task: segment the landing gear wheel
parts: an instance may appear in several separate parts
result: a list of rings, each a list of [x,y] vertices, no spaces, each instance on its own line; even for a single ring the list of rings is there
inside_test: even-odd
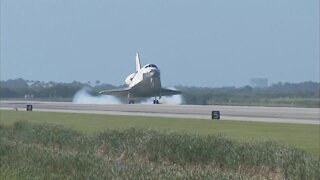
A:
[[[133,100],[129,100],[129,104],[135,104],[135,101]]]
[[[153,100],[153,104],[159,104],[159,100]]]

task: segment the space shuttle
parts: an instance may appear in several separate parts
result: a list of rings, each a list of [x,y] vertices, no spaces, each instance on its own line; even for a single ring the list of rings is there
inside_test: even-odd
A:
[[[103,91],[98,94],[105,95],[109,95],[127,97],[129,104],[134,104],[136,98],[147,98],[154,97],[153,104],[159,104],[159,99],[163,96],[170,96],[174,95],[183,94],[179,91],[163,88],[162,87],[160,77],[160,69],[154,64],[147,64],[141,68],[140,58],[138,53],[136,53],[136,72],[129,75],[125,80],[125,83],[129,86],[125,88]]]

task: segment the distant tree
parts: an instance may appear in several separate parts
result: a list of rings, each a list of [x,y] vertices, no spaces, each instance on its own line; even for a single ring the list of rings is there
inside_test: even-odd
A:
[[[17,78],[19,79],[10,79],[6,81],[1,81],[1,87],[12,88],[26,88],[28,87],[28,83],[23,79],[21,78]]]
[[[178,86],[177,89],[183,92],[182,96],[185,104],[200,104],[204,105],[209,104],[246,105],[255,105],[259,104],[268,105],[267,103],[278,102],[291,105],[295,103],[294,100],[298,100],[301,105],[309,105],[314,107],[320,107],[320,83],[314,82],[290,83],[280,83],[274,84],[267,88],[254,88],[247,86],[237,88],[233,87],[210,88],[206,87],[194,87]],[[126,87],[126,85],[115,86],[108,84],[102,83],[98,80],[95,81],[95,87],[90,86],[91,82],[85,83],[74,81],[71,83],[58,83],[51,81],[47,83],[38,81],[28,81],[21,78],[13,80],[0,81],[0,98],[22,98],[26,95],[34,95],[35,98],[72,98],[77,91],[84,87],[89,87],[91,90],[93,95],[98,95],[99,91],[113,89],[122,87]]]

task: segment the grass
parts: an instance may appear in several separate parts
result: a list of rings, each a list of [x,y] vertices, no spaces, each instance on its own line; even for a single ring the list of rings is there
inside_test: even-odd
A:
[[[90,133],[45,123],[32,123],[24,121],[20,121],[7,126],[0,126],[0,179],[320,179],[320,160],[301,150],[269,141],[261,142],[256,141],[248,142],[239,142],[220,135],[200,135],[171,132],[164,133],[160,131],[134,128],[115,130],[110,129],[98,132]]]
[[[320,101],[319,97],[317,98],[274,98],[268,99],[269,103],[272,105],[276,105],[285,106],[285,105],[295,107],[320,107]]]
[[[1,110],[0,113],[0,123],[8,126],[12,126],[14,122],[21,121],[25,121],[41,123],[48,123],[59,124],[71,128],[85,132],[93,132],[102,131],[108,129],[117,129],[140,128],[151,129],[163,132],[177,132],[200,135],[217,135],[221,134],[225,136],[242,142],[259,141],[273,141],[299,148],[318,156],[320,155],[320,125],[314,125],[289,124],[275,123],[248,122],[230,121],[215,121],[209,120],[187,119],[151,117],[127,116],[100,115],[94,114],[55,113],[45,112],[20,112]]]
[[[208,100],[207,104],[216,105],[220,105],[247,106],[260,106],[281,107],[296,107],[315,108],[319,108],[320,106],[320,99],[318,98],[287,98],[283,97],[281,98],[262,98],[252,99],[248,98],[244,99],[243,98],[237,99],[232,99],[228,101],[225,100],[221,102],[217,102],[213,100]]]

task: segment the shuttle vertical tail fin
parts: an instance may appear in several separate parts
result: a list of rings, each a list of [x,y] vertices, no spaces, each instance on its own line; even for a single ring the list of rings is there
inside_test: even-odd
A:
[[[141,68],[140,60],[139,55],[139,53],[136,53],[136,71],[139,71]]]

